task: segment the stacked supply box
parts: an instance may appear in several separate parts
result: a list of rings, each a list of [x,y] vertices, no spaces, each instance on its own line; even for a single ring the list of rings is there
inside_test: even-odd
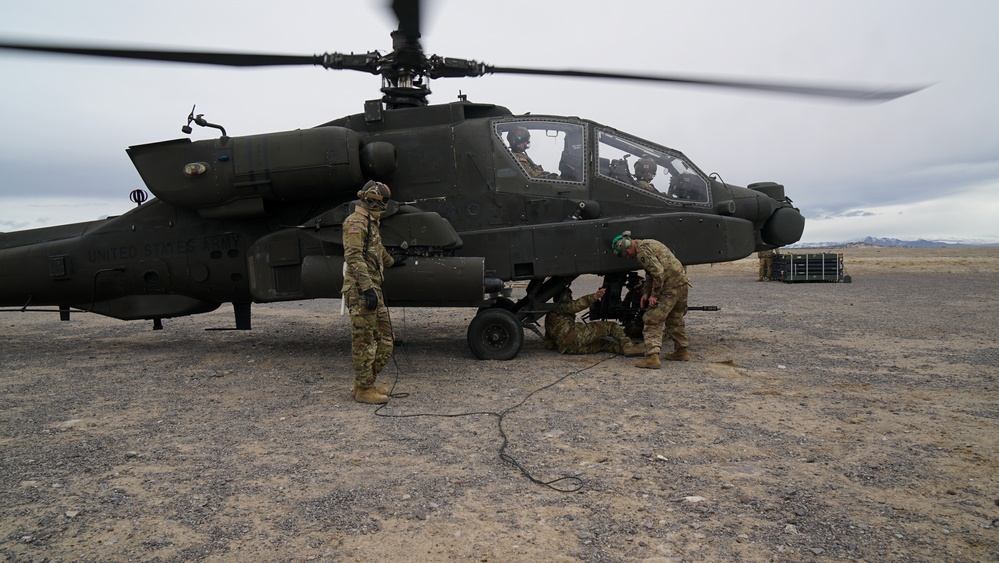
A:
[[[773,279],[787,283],[804,282],[838,282],[849,281],[848,277],[844,280],[843,255],[832,253],[782,253],[775,255],[772,273]]]

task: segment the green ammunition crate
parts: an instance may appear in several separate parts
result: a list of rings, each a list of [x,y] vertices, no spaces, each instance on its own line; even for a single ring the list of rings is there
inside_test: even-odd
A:
[[[786,283],[805,282],[844,282],[843,255],[832,253],[781,253],[774,256],[773,273],[773,278]]]

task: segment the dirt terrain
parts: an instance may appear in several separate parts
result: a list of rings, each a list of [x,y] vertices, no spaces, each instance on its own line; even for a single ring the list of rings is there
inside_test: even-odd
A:
[[[209,330],[233,326],[231,310],[166,321],[161,332],[145,322],[125,322],[83,314],[61,323],[54,314],[0,314],[0,561],[766,561],[999,561],[999,248],[955,249],[840,248],[853,283],[757,283],[755,258],[724,265],[691,267],[691,305],[720,305],[721,312],[692,312],[687,316],[694,360],[643,371],[616,355],[560,356],[529,331],[521,354],[510,362],[476,362],[464,341],[473,310],[392,309],[399,346],[383,377],[397,396],[383,409],[350,400],[349,325],[335,300],[255,306],[252,331]],[[597,287],[598,278],[580,278],[573,289],[578,296]]]

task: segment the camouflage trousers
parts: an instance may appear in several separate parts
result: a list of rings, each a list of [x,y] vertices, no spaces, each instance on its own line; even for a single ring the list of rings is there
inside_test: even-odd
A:
[[[394,339],[389,313],[380,288],[375,288],[379,303],[374,311],[366,309],[359,289],[355,286],[347,294],[352,330],[352,365],[355,375],[354,383],[363,388],[367,388],[374,384],[377,375],[388,362],[392,354]]]
[[[771,279],[772,275],[772,270],[774,258],[771,254],[771,256],[765,256],[760,258],[759,269],[759,280],[767,280]]]
[[[656,306],[649,309],[643,314],[644,331],[644,340],[647,356],[660,353],[663,340],[664,331],[674,343],[677,349],[688,347],[688,342],[685,330],[684,317],[687,311],[688,301],[688,285],[682,285],[678,287],[668,288],[659,295]]]
[[[623,344],[630,341],[619,324],[611,321],[595,321],[588,323],[575,323],[571,331],[563,335],[558,335],[555,339],[557,349],[564,354],[590,354],[602,352],[623,353]]]

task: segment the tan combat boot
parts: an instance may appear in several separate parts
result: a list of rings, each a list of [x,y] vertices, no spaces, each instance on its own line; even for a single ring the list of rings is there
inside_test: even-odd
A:
[[[637,357],[645,355],[645,350],[643,346],[641,346],[630,344],[624,344],[622,347],[622,354],[626,357]]]
[[[643,359],[636,362],[635,366],[640,368],[657,369],[661,369],[661,363],[659,354],[654,354],[650,355],[646,355]]]
[[[372,373],[374,377],[372,380],[372,387],[378,394],[388,395],[390,388],[386,386],[374,385],[374,378],[376,378],[381,370],[380,369],[376,369],[374,365],[372,367]]]
[[[373,382],[370,387],[383,395],[387,395],[390,390],[387,385],[375,385]],[[354,387],[354,393],[357,393],[357,385],[355,382]]]
[[[377,385],[372,383],[371,389],[380,394],[387,395],[389,394],[390,388],[386,386]],[[355,383],[354,392],[355,392],[359,389]]]
[[[689,361],[689,353],[687,347],[682,347],[677,349],[673,352],[665,355],[664,358],[671,361]]]
[[[389,401],[389,397],[385,394],[381,393],[374,387],[363,387],[355,383],[353,391],[353,397],[356,402],[368,404],[384,404]]]

